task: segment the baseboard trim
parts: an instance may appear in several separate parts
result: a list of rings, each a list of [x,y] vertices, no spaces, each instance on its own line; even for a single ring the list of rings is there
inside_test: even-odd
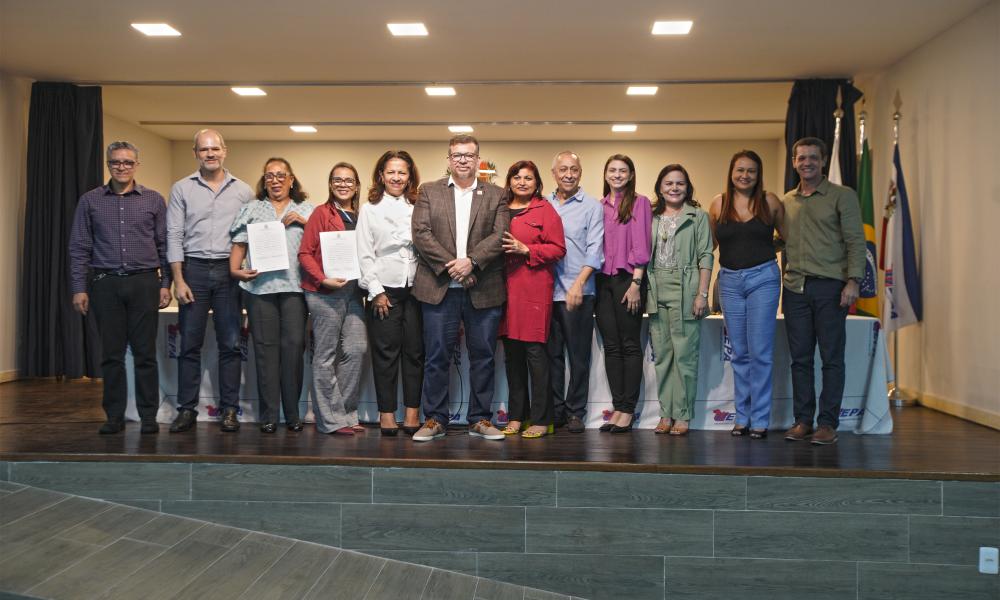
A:
[[[7,371],[0,371],[0,383],[4,383],[17,380],[18,378],[18,370],[9,370]]]
[[[960,404],[953,401],[926,393],[900,388],[912,397],[915,397],[920,405],[998,430],[1000,430],[1000,414],[986,411],[981,409]]]

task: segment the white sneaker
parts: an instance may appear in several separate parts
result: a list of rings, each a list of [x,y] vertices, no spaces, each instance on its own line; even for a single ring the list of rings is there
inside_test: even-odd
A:
[[[468,432],[470,436],[479,437],[489,440],[493,440],[497,441],[505,439],[505,435],[488,421],[484,419],[469,427]]]
[[[412,437],[412,441],[425,442],[440,438],[445,437],[446,433],[445,428],[433,419],[428,419],[424,424]]]

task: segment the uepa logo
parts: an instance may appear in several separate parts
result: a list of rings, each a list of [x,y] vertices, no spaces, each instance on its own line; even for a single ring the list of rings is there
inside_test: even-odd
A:
[[[860,418],[864,415],[865,409],[861,408],[851,408],[849,409],[841,409],[840,414],[840,419],[855,419]]]
[[[719,409],[713,409],[713,418],[714,422],[719,423],[735,422],[735,413],[730,412]]]

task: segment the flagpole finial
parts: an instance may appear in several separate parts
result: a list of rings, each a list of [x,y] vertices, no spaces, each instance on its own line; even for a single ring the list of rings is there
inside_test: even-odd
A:
[[[898,143],[899,131],[899,124],[901,117],[900,109],[902,105],[901,97],[898,89],[897,89],[894,97],[893,104],[895,108],[895,112],[893,114],[893,122],[894,120],[893,129],[894,143]]]

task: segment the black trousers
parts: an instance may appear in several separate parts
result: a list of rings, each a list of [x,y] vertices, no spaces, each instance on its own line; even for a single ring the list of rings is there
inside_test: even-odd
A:
[[[156,355],[159,295],[159,277],[155,271],[128,276],[100,275],[92,281],[90,294],[92,307],[98,324],[102,347],[103,406],[108,419],[124,419],[127,403],[127,380],[125,368],[126,346],[131,347],[134,363],[136,403],[141,420],[145,422],[155,422],[159,404],[158,365]]]
[[[580,307],[572,311],[567,310],[565,301],[554,301],[548,345],[548,352],[551,360],[550,377],[552,388],[554,419],[556,423],[565,423],[569,416],[574,416],[584,420],[588,400],[591,353],[594,322],[594,310],[595,296],[586,294]],[[565,376],[567,359],[570,373],[568,388]]]
[[[642,380],[642,349],[640,337],[642,318],[641,302],[638,314],[629,313],[622,300],[631,283],[632,275],[624,271],[612,276],[597,274],[596,322],[603,341],[605,356],[605,365],[614,410],[629,414],[634,413],[639,397]],[[641,288],[640,297],[644,300],[645,290]]]
[[[402,372],[402,394],[404,407],[419,408],[421,404],[421,395],[425,355],[423,341],[422,311],[419,303],[410,293],[410,288],[385,288],[391,305],[388,316],[381,320],[374,313],[374,304],[370,302],[367,308],[369,343],[378,411],[386,413],[395,413],[397,409],[397,383]]]
[[[549,360],[545,342],[528,342],[504,338],[505,364],[509,390],[508,419],[522,422],[530,420],[533,425],[549,425],[553,423],[553,406],[549,373]],[[530,401],[529,398],[529,373],[530,377]]]
[[[793,393],[793,408],[795,421],[812,425],[815,414],[817,425],[828,425],[834,429],[838,427],[845,380],[846,319],[849,308],[840,307],[840,296],[845,284],[840,280],[807,277],[801,294],[785,288],[783,309],[790,355]],[[814,356],[818,343],[822,364],[822,389],[819,400],[819,412],[816,416],[816,399],[814,377]]]
[[[306,321],[306,307],[303,293],[284,293],[260,294],[244,293],[254,351],[260,407],[259,421],[263,423],[275,423],[279,421],[283,408],[285,422],[299,421],[299,399],[303,388],[304,370],[304,341]]]

